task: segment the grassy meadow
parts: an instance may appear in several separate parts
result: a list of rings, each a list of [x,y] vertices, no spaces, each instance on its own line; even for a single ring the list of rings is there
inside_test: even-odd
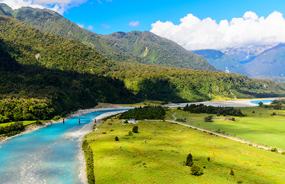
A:
[[[97,126],[98,130],[90,133],[85,138],[89,143],[93,151],[94,157],[94,170],[96,183],[180,183],[251,183],[285,183],[285,156],[279,153],[268,151],[212,135],[186,127],[168,122],[158,121],[141,121],[137,124],[139,128],[139,133],[133,133],[133,135],[128,135],[134,125],[128,124],[122,126],[121,120],[113,118],[112,122],[110,119]],[[189,152],[193,155],[194,163],[203,168],[203,175],[199,176],[191,175],[190,167],[183,165]],[[234,172],[234,175],[230,175],[231,168]],[[114,140],[117,135],[120,141]],[[206,159],[210,156],[210,162]]]
[[[33,120],[31,121],[22,121],[24,126],[29,124],[37,122],[35,121],[37,120]],[[4,127],[12,124],[16,122],[10,122],[8,123],[2,123],[1,122],[0,127]]]
[[[230,121],[224,120],[228,117],[234,117],[234,116],[220,116],[219,119],[216,119],[216,115],[213,115],[213,122],[204,122],[204,117],[208,116],[208,114],[197,114],[181,111],[183,110],[172,109],[168,112],[167,119],[173,119],[172,114],[176,111],[176,118],[181,119],[187,118],[185,124],[193,125],[194,126],[212,131],[218,131],[223,132],[227,135],[251,142],[271,147],[276,147],[285,150],[285,110],[272,110],[268,108],[254,107],[243,107],[237,109],[241,109],[242,113],[247,114],[247,117],[235,117],[236,120],[237,121]],[[277,115],[272,115],[274,111]]]

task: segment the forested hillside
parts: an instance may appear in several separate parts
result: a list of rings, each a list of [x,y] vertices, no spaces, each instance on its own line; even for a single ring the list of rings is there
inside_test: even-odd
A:
[[[136,56],[140,57],[146,60],[149,64],[153,64],[163,66],[183,68],[193,69],[197,70],[216,71],[220,71],[212,66],[204,57],[194,54],[186,50],[174,42],[169,40],[165,38],[160,37],[152,33],[147,31],[143,32],[134,31],[127,33],[119,32],[108,35],[102,37],[109,41],[123,52]]]
[[[233,98],[269,97],[276,96],[285,96],[284,87],[271,80],[263,80],[251,79],[242,75],[174,68],[125,62],[117,62],[111,61],[98,53],[93,49],[84,45],[78,41],[51,34],[45,33],[29,26],[14,18],[0,15],[0,96],[1,104],[6,104],[0,110],[2,122],[6,121],[43,118],[48,119],[59,114],[63,115],[75,109],[93,107],[99,102],[126,103],[140,102],[146,100],[158,100],[169,102],[199,101],[217,99],[226,97]]]
[[[51,33],[77,40],[88,46],[93,48],[106,57],[111,60],[116,61],[134,62],[164,66],[168,66],[193,69],[197,70],[220,71],[214,67],[203,57],[190,53],[172,41],[165,39],[148,32],[134,32],[128,33],[123,37],[118,37],[119,32],[106,36],[98,35],[80,27],[72,22],[64,18],[59,14],[50,10],[35,9],[29,7],[25,7],[15,10],[13,10],[5,4],[0,4],[0,9],[2,6],[2,14],[14,16],[16,18],[31,26],[36,28],[46,33]]]

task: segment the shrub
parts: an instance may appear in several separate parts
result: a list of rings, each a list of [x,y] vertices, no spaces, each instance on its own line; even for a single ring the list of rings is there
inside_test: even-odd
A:
[[[220,113],[218,111],[217,116],[220,116]]]
[[[263,103],[261,102],[258,103],[260,108],[261,107],[263,106]]]
[[[235,118],[232,118],[232,121],[235,121]]]
[[[203,174],[203,172],[202,168],[201,168],[197,165],[194,164],[191,169],[191,174],[197,176],[199,176]]]
[[[42,122],[39,120],[38,120],[34,123],[37,125],[42,125]]]
[[[276,115],[275,111],[274,113],[273,111],[272,115]]]
[[[236,182],[239,184],[242,184],[242,181],[240,180]]]
[[[181,110],[181,107],[178,107],[177,110]]]
[[[255,113],[255,111],[251,112],[254,113]]]
[[[231,168],[230,175],[234,175],[234,173],[232,169]]]
[[[82,144],[82,150],[84,151],[86,166],[87,173],[86,171],[88,182],[89,183],[95,183],[94,169],[94,165],[93,154],[92,149],[90,148],[88,143],[87,140],[84,140]]]
[[[190,166],[190,168],[193,164],[193,158],[190,152],[187,157],[186,161],[185,165],[186,163],[186,166]]]
[[[277,148],[271,148],[271,151],[274,152],[278,152]]]
[[[61,118],[58,114],[57,116],[54,116],[53,120],[57,121],[58,120]]]
[[[204,121],[207,122],[213,122],[212,118],[213,120],[213,116],[208,116],[204,118]]]
[[[131,136],[133,136],[132,131],[129,131],[128,135]]]
[[[119,139],[116,135],[115,140],[115,141],[119,141]]]
[[[207,159],[210,163],[210,157],[207,157]]]
[[[102,132],[102,134],[106,134],[106,132]]]
[[[138,131],[138,126],[134,126],[132,130],[132,132],[136,133],[140,133]]]

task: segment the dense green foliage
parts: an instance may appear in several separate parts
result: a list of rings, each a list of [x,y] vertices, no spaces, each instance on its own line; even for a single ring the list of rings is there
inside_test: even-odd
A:
[[[87,176],[88,182],[90,184],[95,184],[94,166],[93,156],[93,152],[88,143],[87,140],[84,140],[82,144],[82,149],[84,152],[86,163]]]
[[[0,127],[0,135],[3,134],[5,134],[7,136],[12,136],[20,133],[24,128],[24,126],[22,122],[17,122],[15,123],[14,123],[4,127]]]
[[[232,107],[221,107],[207,106],[203,104],[191,104],[189,107],[188,103],[183,109],[185,111],[192,113],[200,113],[215,114],[226,115],[241,116],[245,116],[241,111],[239,108],[238,110]]]
[[[0,123],[10,122],[12,121],[31,120],[40,119],[44,120],[52,118],[54,113],[54,109],[52,106],[51,101],[50,101],[46,99],[17,99],[13,98],[15,99],[6,99],[0,100]]]
[[[164,119],[166,113],[164,108],[160,106],[147,106],[143,107],[139,107],[134,109],[132,109],[121,114],[119,118],[122,119],[135,119],[139,120],[150,119]]]

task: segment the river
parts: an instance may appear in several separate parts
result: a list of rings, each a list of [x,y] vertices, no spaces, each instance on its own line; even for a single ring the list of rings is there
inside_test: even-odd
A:
[[[1,184],[16,184],[31,183],[35,184],[54,183],[59,184],[82,183],[86,183],[86,176],[84,171],[85,167],[85,162],[83,165],[84,157],[81,148],[81,143],[84,136],[91,128],[89,123],[93,121],[93,119],[104,113],[112,114],[117,113],[122,110],[109,110],[105,111],[99,111],[66,120],[64,124],[62,123],[53,124],[30,133],[20,135],[5,142],[0,144],[0,176]],[[79,123],[79,119],[80,117],[80,125]]]

